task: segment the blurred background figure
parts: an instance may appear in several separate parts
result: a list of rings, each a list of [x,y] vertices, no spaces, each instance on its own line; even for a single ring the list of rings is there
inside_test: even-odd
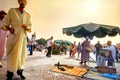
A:
[[[0,69],[2,67],[2,63],[1,62],[5,53],[6,49],[6,43],[9,32],[7,31],[5,31],[1,29],[2,27],[3,21],[5,17],[6,13],[5,11],[1,10],[0,13]]]
[[[75,55],[77,51],[76,41],[75,40],[73,45],[72,52],[72,58],[75,58]]]
[[[28,55],[33,55],[33,53],[35,42],[35,38],[33,34],[30,40],[30,54]]]
[[[48,51],[46,55],[47,57],[51,57],[51,51],[53,44],[52,39],[53,41],[53,36],[51,36],[51,37],[47,42],[47,49]]]
[[[100,55],[100,51],[102,48],[102,44],[101,46],[100,41],[99,41],[95,44],[95,48],[96,58],[96,62],[97,60],[98,55]]]
[[[77,46],[78,57],[78,59],[81,52],[81,48],[80,41]]]
[[[69,55],[71,58],[72,54],[72,50],[74,46],[73,42],[71,45],[70,43],[69,50]]]
[[[33,52],[36,48],[36,33],[35,31],[33,35],[34,35],[33,39],[34,38],[33,50]]]

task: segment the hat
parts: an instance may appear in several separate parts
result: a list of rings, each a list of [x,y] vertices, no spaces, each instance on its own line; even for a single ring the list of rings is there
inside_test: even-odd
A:
[[[6,16],[6,12],[2,10],[1,9],[0,14],[5,14]]]

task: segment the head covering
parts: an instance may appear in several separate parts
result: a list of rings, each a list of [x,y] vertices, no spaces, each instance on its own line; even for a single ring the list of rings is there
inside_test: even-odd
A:
[[[87,39],[89,39],[88,35],[86,38]]]
[[[51,36],[51,39],[53,39],[53,36]]]
[[[6,12],[2,10],[1,9],[0,14],[5,14],[6,16]]]

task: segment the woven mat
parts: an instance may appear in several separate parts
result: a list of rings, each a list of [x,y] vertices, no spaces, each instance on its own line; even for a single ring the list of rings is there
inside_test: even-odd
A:
[[[52,69],[52,71],[65,74],[76,76],[83,77],[83,75],[87,73],[88,72],[87,69],[83,68],[76,67],[72,67],[60,66],[60,68],[56,67]],[[63,68],[64,68],[65,71],[63,71]],[[60,69],[61,67],[62,69],[62,70]]]

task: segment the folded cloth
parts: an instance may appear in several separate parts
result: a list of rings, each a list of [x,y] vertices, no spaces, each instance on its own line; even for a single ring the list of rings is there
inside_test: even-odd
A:
[[[112,79],[117,79],[119,77],[115,74],[108,73],[105,73],[101,74],[101,76]]]

